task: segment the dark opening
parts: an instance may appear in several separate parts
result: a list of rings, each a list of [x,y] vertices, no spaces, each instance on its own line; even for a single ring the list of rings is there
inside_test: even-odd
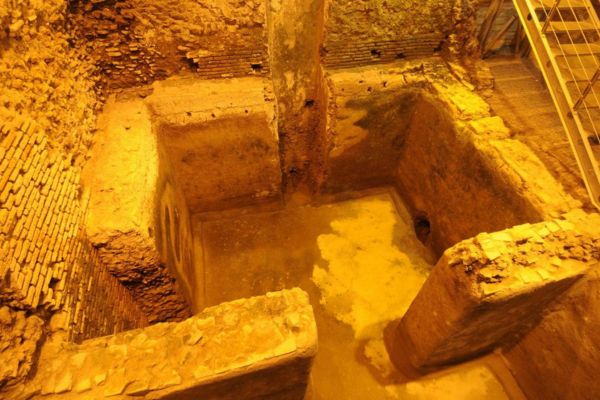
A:
[[[417,237],[422,243],[427,244],[431,231],[431,224],[426,216],[421,215],[414,218],[414,229]]]
[[[313,106],[315,102],[315,100],[311,99],[307,99],[305,102],[305,107],[308,107],[309,108]]]
[[[261,63],[253,63],[250,65],[253,71],[257,71],[257,72],[262,70],[262,68],[263,68]]]
[[[373,57],[377,57],[377,58],[381,57],[381,51],[377,49],[373,49],[371,50],[371,54]]]
[[[401,52],[396,54],[396,59],[402,59],[406,58],[406,55],[403,53]]]

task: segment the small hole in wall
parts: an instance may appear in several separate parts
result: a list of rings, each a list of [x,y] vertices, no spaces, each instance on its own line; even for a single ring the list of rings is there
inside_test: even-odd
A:
[[[261,63],[253,63],[250,65],[253,71],[257,71],[257,72],[262,70],[262,68],[263,68]]]
[[[417,215],[414,219],[413,223],[415,232],[417,237],[422,243],[427,244],[431,231],[431,224],[429,220],[426,216],[422,215]]]
[[[441,51],[442,49],[443,42],[441,42],[438,44],[439,45],[435,47],[433,51],[435,52],[433,53],[437,53]]]
[[[395,58],[398,59],[402,59],[406,58],[406,55],[403,53],[397,53]]]
[[[376,49],[371,49],[371,54],[373,57],[380,58],[381,56],[382,55],[380,50]]]
[[[54,291],[56,289],[56,285],[60,282],[60,279],[56,278],[53,277],[52,279],[51,277],[48,287]]]
[[[309,108],[314,106],[315,102],[315,100],[313,99],[307,99],[305,102],[305,107]]]

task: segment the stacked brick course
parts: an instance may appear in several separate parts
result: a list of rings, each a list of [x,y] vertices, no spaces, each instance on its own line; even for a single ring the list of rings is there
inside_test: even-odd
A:
[[[83,211],[78,191],[79,171],[57,152],[48,149],[48,138],[36,122],[24,117],[18,117],[7,123],[0,124],[0,258],[1,298],[18,308],[35,310],[39,307],[49,311],[66,310],[69,315],[69,329],[72,338],[78,340],[134,327],[145,326],[147,322],[125,288],[118,283],[98,261],[96,254],[81,230]]]
[[[399,59],[418,57],[426,57],[434,55],[440,49],[444,36],[438,33],[420,34],[403,38],[391,39],[385,38],[361,41],[345,41],[329,43],[325,49],[324,64],[330,68],[345,68],[375,64],[379,64],[393,62]]]
[[[182,71],[192,71],[206,79],[247,76],[264,76],[268,74],[268,57],[265,33],[265,2],[260,0],[240,1],[236,0],[214,1],[190,1],[157,0],[150,2],[143,0],[81,0],[71,2],[70,24],[79,48],[85,48],[93,56],[102,74],[104,84],[110,88],[123,88],[145,84],[162,79]]]

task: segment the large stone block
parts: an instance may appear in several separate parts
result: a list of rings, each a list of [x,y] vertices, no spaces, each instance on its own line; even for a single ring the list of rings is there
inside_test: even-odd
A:
[[[533,225],[528,224],[492,234],[480,234],[475,238],[460,243],[447,251],[434,269],[402,320],[389,327],[386,341],[391,357],[397,367],[408,374],[427,371],[475,357],[499,347],[513,344],[539,322],[549,304],[585,274],[597,260],[589,243],[593,243],[592,238],[581,233],[573,223],[567,220],[557,220]]]
[[[279,160],[279,147],[273,98],[266,80],[255,78],[221,81],[204,81],[180,79],[156,84],[154,94],[147,99],[153,114],[153,122],[158,135],[159,145],[164,152],[164,167],[171,170],[175,183],[181,190],[191,214],[219,210],[247,205],[279,197],[281,189],[281,172]]]

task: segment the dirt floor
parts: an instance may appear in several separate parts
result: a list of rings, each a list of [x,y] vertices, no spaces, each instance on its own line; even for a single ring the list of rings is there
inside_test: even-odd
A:
[[[291,287],[298,286],[309,292],[314,309],[319,333],[319,350],[312,373],[312,400],[347,399],[522,399],[521,395],[500,360],[494,356],[449,369],[417,381],[408,382],[393,369],[383,345],[382,330],[387,323],[402,316],[425,280],[435,261],[433,254],[419,242],[414,232],[412,219],[399,197],[390,189],[380,189],[358,194],[354,193],[344,200],[318,206],[291,207],[277,211],[255,212],[243,209],[236,216],[229,213],[221,218],[211,214],[210,219],[196,218],[197,229],[202,230],[207,306],[227,301]]]

